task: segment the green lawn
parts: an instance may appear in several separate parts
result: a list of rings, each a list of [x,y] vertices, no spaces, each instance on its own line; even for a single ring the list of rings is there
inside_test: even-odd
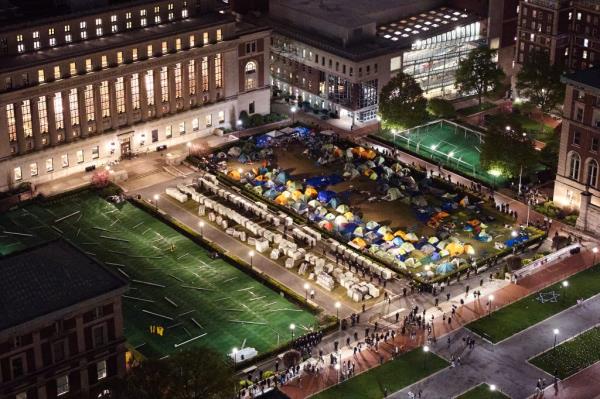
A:
[[[203,248],[152,216],[128,203],[117,205],[108,202],[91,192],[85,192],[43,204],[34,204],[18,210],[0,215],[0,230],[32,235],[32,237],[6,234],[0,235],[0,248],[21,248],[33,244],[36,239],[43,240],[61,235],[72,241],[90,255],[107,264],[110,269],[130,280],[130,289],[123,301],[126,336],[130,344],[147,357],[162,357],[180,348],[184,349],[193,345],[210,347],[222,353],[229,353],[233,347],[255,347],[259,353],[274,349],[290,339],[289,323],[296,323],[296,334],[302,334],[317,323],[316,316],[296,305],[234,266],[222,260],[213,260]],[[150,326],[164,327],[164,336],[150,333]],[[82,212],[61,221],[56,220],[78,211]]]
[[[384,397],[384,388],[387,388],[388,395],[420,380],[448,366],[445,360],[430,352],[425,353],[421,348],[417,348],[383,365],[372,369],[318,394],[311,398],[316,399],[379,399]]]
[[[498,390],[491,391],[489,385],[484,383],[479,385],[460,395],[455,399],[499,399],[510,398]]]
[[[571,340],[567,341],[548,351],[534,358],[530,359],[531,363],[553,375],[557,370],[557,375],[560,379],[564,379],[592,365],[600,360],[600,328],[596,327],[583,333]]]
[[[487,316],[468,324],[467,328],[495,343],[511,336],[560,312],[576,304],[577,299],[581,298],[586,299],[600,292],[600,264],[578,273],[568,279],[569,284],[566,293],[560,282],[540,291],[544,293],[554,292],[560,295],[558,301],[542,303],[537,300],[539,292],[530,295]]]
[[[471,115],[496,107],[496,105],[492,103],[486,102],[482,102],[482,104],[480,105],[476,104],[472,106],[464,108],[457,110],[457,114],[467,116]]]

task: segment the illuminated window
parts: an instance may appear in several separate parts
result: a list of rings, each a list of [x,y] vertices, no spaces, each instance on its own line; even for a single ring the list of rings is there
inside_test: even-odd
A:
[[[146,12],[146,11],[147,10],[143,9],[141,10],[140,11],[140,16],[141,16],[140,20],[140,24],[143,28],[144,27],[147,25]]]
[[[204,92],[210,91],[209,90],[209,74],[208,57],[203,57],[202,60],[201,70],[202,80],[202,88]]]
[[[218,123],[221,124],[225,122],[225,115],[224,111],[219,111],[218,114]]]
[[[176,38],[176,46],[175,46],[177,51],[180,51],[181,49],[181,40],[180,38]]]
[[[222,30],[221,29],[217,29],[216,32],[216,41],[219,42],[223,40],[222,34]]]
[[[101,36],[103,35],[103,29],[100,25],[99,27],[96,27],[96,36],[100,37]]]
[[[154,13],[156,14],[160,12],[160,8],[159,6],[155,6],[154,9]]]
[[[187,1],[184,1],[183,3],[183,7],[181,12],[182,18],[187,18],[188,16]]]
[[[172,127],[171,125],[167,125],[165,129],[165,135],[167,139],[173,138],[172,137]]]
[[[96,364],[97,374],[97,380],[101,380],[107,377],[107,365],[105,360],[102,360]]]
[[[96,147],[92,147],[91,154],[92,155],[91,158],[94,159],[98,159],[99,157],[99,146],[94,146]]]
[[[118,51],[117,54],[117,64],[119,65],[123,63],[123,53],[122,51]]]
[[[65,42],[68,43],[72,42],[72,35],[70,33],[66,33],[68,34],[65,34]]]
[[[46,97],[41,95],[38,99],[38,113],[39,125],[40,133],[44,134],[48,132],[48,119],[47,106]]]
[[[209,33],[207,32],[203,32],[203,43],[204,45],[209,44]]]
[[[101,116],[104,117],[110,117],[110,105],[109,86],[108,81],[102,81],[100,85],[100,94]]]
[[[102,55],[101,58],[101,67],[103,68],[107,68],[108,66],[107,56],[106,55]]]
[[[56,46],[57,42],[55,37],[51,37],[49,40],[49,45],[52,47]]]
[[[32,121],[30,101],[29,99],[23,101],[21,105],[22,119],[24,134],[26,138],[32,137],[33,133],[32,126]]]
[[[254,73],[255,73],[257,68],[256,63],[257,62],[251,61],[245,65],[245,71],[247,74]]]
[[[155,24],[159,24],[161,23],[161,19],[160,15],[155,15],[154,20]]]
[[[568,175],[570,179],[575,180],[579,180],[580,174],[580,169],[581,159],[578,153],[572,151],[569,155],[569,173]]]
[[[147,94],[147,104],[150,105],[154,105],[154,83],[153,70],[150,70],[146,72],[145,81],[146,90]]]
[[[167,7],[168,10],[171,11],[174,9],[174,5],[173,3],[169,3]]]
[[[255,79],[251,77],[247,77],[245,81],[245,90],[251,90],[256,88],[256,81]]]
[[[61,77],[60,66],[54,66],[54,79],[57,80],[61,79]]]
[[[55,34],[55,30],[52,26],[52,28],[49,28],[48,31],[48,35],[51,36]]]
[[[223,84],[222,75],[222,55],[220,54],[216,54],[215,57],[215,82],[216,88],[221,88]]]
[[[36,162],[30,164],[30,174],[33,178],[34,177],[38,175],[38,166]]]
[[[15,167],[14,170],[14,181],[18,181],[22,180],[22,172],[21,167]]]
[[[190,95],[194,95],[196,92],[196,84],[195,63],[195,59],[194,61],[193,59],[189,61],[188,68],[188,75],[189,85]]]
[[[168,15],[168,20],[171,21],[174,19],[174,14],[173,12],[169,12]]]
[[[197,118],[193,118],[192,121],[192,127],[193,131],[195,131],[199,130],[199,119]]]
[[[84,95],[85,105],[85,109],[87,120],[91,122],[95,120],[94,95],[93,90],[93,86],[88,84],[85,88]]]
[[[64,169],[65,168],[69,166],[68,154],[63,154],[61,157],[61,165]]]
[[[41,45],[39,40],[35,40],[33,44],[34,51],[35,50],[40,49]]]
[[[64,28],[64,32],[70,32],[70,25],[65,25]]]
[[[39,39],[39,31],[36,31],[32,32],[32,37],[35,39]]]
[[[86,21],[81,21],[80,24],[80,29],[84,29],[88,26],[87,25]]]
[[[185,132],[185,122],[180,122],[179,125],[179,131],[180,135],[181,135],[185,134],[186,130]]]
[[[69,106],[71,118],[71,125],[74,126],[79,125],[80,122],[79,117],[78,93],[78,91],[77,90],[78,89],[74,88],[70,90],[69,95]]]
[[[132,59],[133,61],[137,61],[138,59],[138,50],[137,48],[133,48],[132,51]]]
[[[87,72],[91,72],[93,68],[92,62],[93,61],[89,58],[85,60],[86,73]]]
[[[160,79],[161,95],[161,99],[163,103],[168,101],[169,97],[168,75],[168,68],[165,66],[163,66],[160,71]]]
[[[71,62],[69,66],[70,66],[70,75],[72,76],[77,75],[77,71],[76,64],[75,62]]]
[[[56,125],[56,130],[63,129],[64,127],[63,105],[62,103],[62,94],[61,92],[57,92],[54,96],[54,113]]]
[[[182,96],[182,76],[181,65],[182,64],[178,63],[175,66],[174,70],[175,86],[175,94],[176,98],[181,98]]]
[[[125,100],[124,83],[124,79],[123,77],[119,77],[116,81],[115,86],[116,96],[116,100],[117,112],[120,114],[125,112],[126,111],[125,106]]]
[[[150,45],[147,45],[147,57],[152,57],[153,55],[153,48],[152,44],[148,44]]]
[[[209,114],[205,116],[205,123],[206,127],[211,127],[212,125],[212,116],[213,115]]]
[[[167,41],[163,41],[161,46],[161,50],[163,54],[166,54],[168,51],[168,45]]]
[[[189,40],[189,45],[190,47],[194,47],[195,45],[195,37],[194,35],[190,35]]]
[[[7,104],[6,107],[6,114],[8,125],[9,141],[14,143],[17,139],[16,132],[16,121],[15,117],[14,104]]]
[[[126,20],[132,19],[131,18],[132,14],[131,12],[127,12],[125,15]]]
[[[136,73],[131,75],[131,100],[133,109],[135,110],[140,108],[139,84],[139,75]]]
[[[41,83],[45,82],[45,76],[44,71],[43,69],[39,69],[38,72],[38,82]]]
[[[48,158],[47,160],[46,158],[45,164],[46,168],[46,172],[52,172],[54,170],[53,167],[53,160],[52,158]]]
[[[130,21],[126,21],[126,29],[131,29],[132,27],[132,22]]]

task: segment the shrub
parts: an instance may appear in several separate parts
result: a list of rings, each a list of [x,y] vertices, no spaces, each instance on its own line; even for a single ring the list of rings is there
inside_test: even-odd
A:
[[[247,112],[244,110],[245,111],[241,111],[239,115],[239,119],[242,123],[242,127],[245,128],[250,127],[250,119]]]
[[[434,98],[429,100],[427,107],[428,112],[437,118],[441,118],[448,119],[456,117],[456,111],[454,107],[450,101],[439,98]]]
[[[250,118],[250,122],[251,126],[255,127],[263,125],[265,122],[264,117],[260,114],[253,114]]]

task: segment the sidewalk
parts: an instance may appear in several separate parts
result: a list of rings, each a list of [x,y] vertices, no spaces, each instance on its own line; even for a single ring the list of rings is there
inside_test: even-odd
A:
[[[518,285],[513,284],[507,285],[493,292],[495,298],[493,304],[494,310],[498,309],[542,288],[554,283],[591,266],[593,258],[591,251],[585,251],[552,265],[533,275],[523,278]],[[378,353],[364,349],[359,358],[352,358],[352,348],[346,346],[342,348],[342,362],[352,361],[356,362],[356,374],[362,372],[379,365],[379,355],[383,356],[385,361],[390,359],[395,346],[406,351],[422,345],[426,342],[426,334],[421,330],[413,341],[407,336],[398,335],[394,342],[390,341],[386,344],[381,345]],[[450,324],[434,314],[433,331],[433,336],[439,338],[459,329],[470,322],[487,314],[486,299],[490,292],[478,300],[474,300],[472,295],[465,297],[465,305],[459,307],[455,316]],[[305,375],[300,385],[296,380],[282,387],[282,391],[293,399],[305,398],[337,383],[337,372],[330,366],[326,366],[320,375]],[[426,318],[429,319],[431,314],[440,311],[429,308],[426,313]],[[364,334],[359,334],[359,340],[364,339]]]

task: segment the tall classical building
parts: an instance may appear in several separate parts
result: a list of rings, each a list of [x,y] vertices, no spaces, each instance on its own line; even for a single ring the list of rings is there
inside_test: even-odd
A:
[[[554,193],[554,200],[559,206],[579,210],[580,214],[577,222],[577,226],[600,234],[600,187],[598,182],[600,155],[600,68],[590,68],[567,76],[563,79],[567,86],[563,114],[563,120],[560,144],[559,160]]]
[[[268,72],[270,31],[267,27],[238,23],[221,9],[217,0],[160,0],[152,1],[96,0],[54,0],[57,6],[53,17],[36,11],[32,3],[47,4],[53,1],[29,0],[17,1],[7,0],[11,7],[0,8],[0,19],[5,16],[0,32],[0,191],[25,181],[40,183],[98,166],[130,154],[152,151],[214,133],[215,129],[233,127],[240,112],[268,114],[270,96]]]
[[[44,244],[0,259],[0,398],[7,399],[96,398],[103,392],[102,381],[125,374],[125,338],[123,334],[123,324],[121,296],[127,288],[127,283],[65,241],[60,240]]]
[[[532,51],[543,51],[548,54],[551,63],[561,63],[569,70],[585,69],[600,64],[600,2],[593,0],[520,0],[515,58],[515,63],[517,70]]]

